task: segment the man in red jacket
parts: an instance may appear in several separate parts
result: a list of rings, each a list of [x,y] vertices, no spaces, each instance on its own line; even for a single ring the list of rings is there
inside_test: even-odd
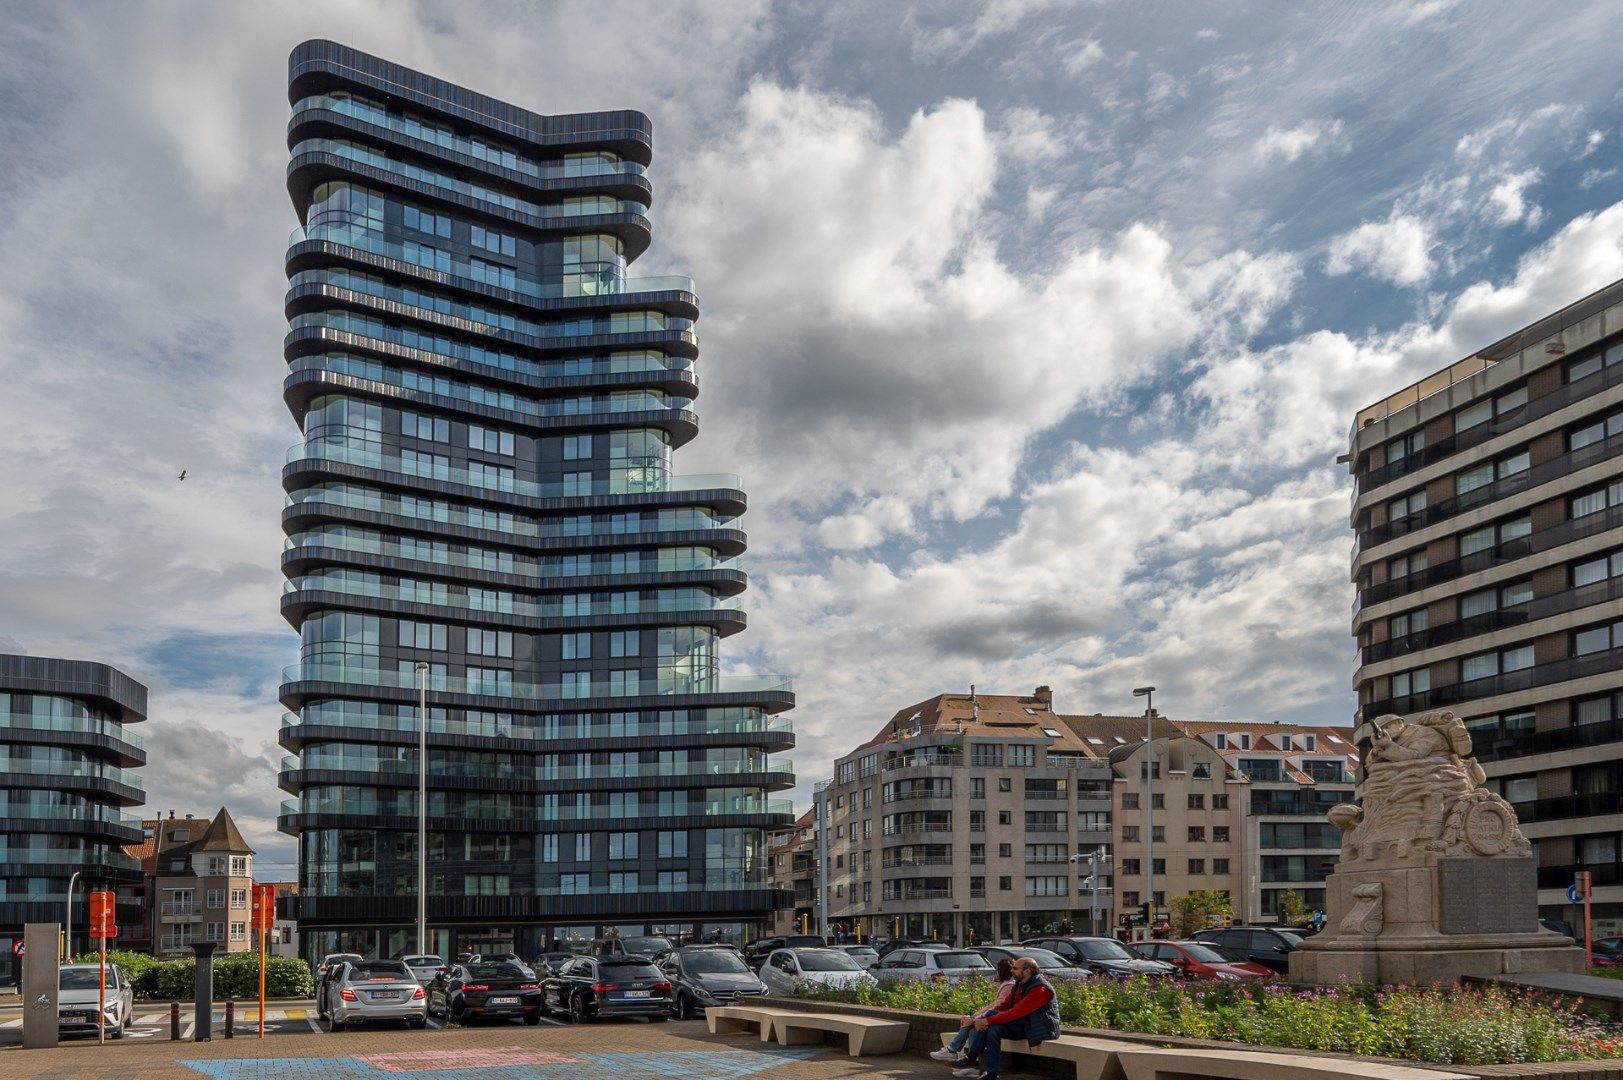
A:
[[[953,1076],[973,1080],[997,1080],[1001,1061],[1003,1039],[1026,1039],[1031,1047],[1058,1036],[1060,1019],[1057,998],[1053,986],[1040,975],[1035,961],[1021,957],[1014,962],[1015,987],[1010,1003],[1002,1010],[974,1021],[978,1033],[969,1046],[965,1067],[954,1071]],[[975,1063],[984,1051],[984,1067]]]

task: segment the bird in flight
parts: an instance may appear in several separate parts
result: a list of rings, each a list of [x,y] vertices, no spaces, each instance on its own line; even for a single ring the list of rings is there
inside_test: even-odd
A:
[[[183,469],[177,478],[181,481],[184,481],[187,476],[187,470]]]

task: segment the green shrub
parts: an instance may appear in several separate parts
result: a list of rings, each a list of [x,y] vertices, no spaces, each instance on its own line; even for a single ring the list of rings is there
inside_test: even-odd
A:
[[[1138,978],[1122,981],[1098,977],[1083,983],[1061,982],[1055,987],[1063,1022],[1074,1026],[1465,1065],[1536,1062],[1623,1056],[1623,1028],[1586,1018],[1573,1007],[1560,1007],[1534,994],[1500,987],[1371,987],[1352,983],[1331,989],[1302,989],[1279,984],[1221,982],[1188,984]],[[987,1006],[996,994],[991,983],[970,979],[954,986],[931,983],[905,983],[890,989],[834,990],[805,986],[800,996],[962,1016]]]
[[[108,952],[108,962],[119,963],[129,977],[138,998],[189,1001],[194,997],[196,962],[191,956],[159,961],[144,954]],[[258,952],[242,952],[215,956],[214,965],[214,999],[258,999]],[[266,961],[266,997],[308,997],[314,994],[313,974],[305,962],[295,958],[271,956]],[[91,953],[86,962],[95,962],[97,956]]]

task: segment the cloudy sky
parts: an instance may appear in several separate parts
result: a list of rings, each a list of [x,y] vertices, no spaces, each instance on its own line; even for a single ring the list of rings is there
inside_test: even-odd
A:
[[[279,617],[279,464],[298,433],[281,402],[282,247],[296,220],[285,193],[285,54],[302,38],[328,36],[544,112],[635,107],[655,117],[655,244],[637,271],[692,273],[703,303],[701,437],[677,456],[681,472],[740,471],[751,494],[751,630],[728,643],[733,666],[796,677],[799,773],[808,782],[897,708],[945,689],[1020,692],[1050,682],[1062,712],[1132,711],[1131,687],[1152,681],[1172,717],[1345,721],[1350,711],[1348,477],[1336,464],[1354,410],[1623,275],[1619,69],[1607,4],[1433,0],[1363,4],[841,0],[440,4],[395,2],[78,4],[6,4],[0,30],[0,647],[112,661],[152,685],[150,807],[206,812],[227,803],[260,849],[264,874],[291,873],[292,843],[274,832],[278,670],[296,657],[296,638]]]

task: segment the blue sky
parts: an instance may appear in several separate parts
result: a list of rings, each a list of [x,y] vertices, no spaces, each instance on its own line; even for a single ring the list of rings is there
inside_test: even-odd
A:
[[[1348,478],[1336,464],[1354,410],[1623,275],[1618,69],[1605,5],[1424,1],[1403,4],[947,2],[429,4],[9,4],[0,19],[0,424],[8,444],[0,466],[0,644],[118,662],[153,686],[151,808],[199,812],[229,804],[272,872],[291,869],[292,843],[274,833],[278,670],[297,650],[277,612],[281,454],[299,437],[281,402],[282,248],[295,219],[283,189],[286,52],[304,37],[329,36],[547,113],[632,106],[655,117],[655,244],[637,271],[692,273],[702,294],[701,437],[676,458],[682,472],[743,472],[751,495],[751,630],[727,644],[737,667],[793,674],[800,690],[798,771],[807,781],[899,707],[948,688],[1017,692],[1052,683],[1062,712],[1127,711],[1145,681],[1172,717],[1345,721],[1350,713]]]

